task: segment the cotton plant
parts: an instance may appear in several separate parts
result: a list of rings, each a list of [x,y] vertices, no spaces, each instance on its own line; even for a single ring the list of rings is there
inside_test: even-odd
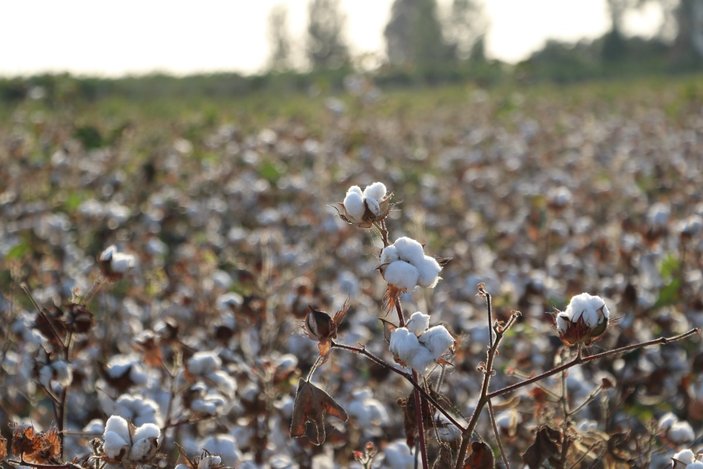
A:
[[[159,427],[152,423],[146,423],[136,427],[119,415],[111,415],[105,423],[105,427],[102,437],[102,459],[109,464],[129,465],[129,463],[144,463],[153,459],[157,452],[160,444],[161,432]]]
[[[703,452],[696,454],[688,447],[677,452],[671,457],[672,465],[671,464],[672,469],[703,469]]]
[[[434,427],[434,435],[456,458],[441,453],[436,463],[457,468],[493,466],[493,450],[485,443],[472,440],[482,412],[487,409],[504,464],[508,465],[506,452],[500,438],[520,439],[521,414],[514,408],[495,414],[490,401],[543,380],[552,386],[561,381],[560,408],[563,423],[556,429],[546,424],[537,431],[534,442],[521,457],[529,467],[538,467],[548,458],[560,461],[563,466],[585,458],[592,459],[591,449],[562,446],[576,437],[576,416],[603,391],[613,386],[613,380],[605,378],[584,387],[584,393],[575,392],[566,371],[577,365],[642,348],[684,339],[697,333],[696,328],[673,337],[656,339],[588,355],[589,346],[605,335],[610,324],[610,311],[603,298],[586,292],[573,296],[563,311],[557,311],[553,318],[555,333],[562,343],[556,364],[552,368],[498,389],[491,389],[491,379],[495,374],[499,348],[507,333],[522,315],[514,310],[505,321],[494,318],[491,294],[483,283],[478,284],[478,295],[485,300],[488,323],[486,358],[477,369],[483,376],[474,405],[468,405],[470,416],[466,418],[436,399],[440,391],[431,381],[433,368],[450,366],[458,341],[445,325],[435,323],[430,315],[417,311],[407,317],[402,304],[404,294],[411,294],[418,288],[432,289],[437,287],[445,262],[427,254],[422,243],[405,235],[391,242],[387,218],[391,207],[391,195],[383,182],[375,182],[365,187],[350,186],[342,202],[335,205],[341,219],[358,228],[371,229],[378,234],[383,245],[379,253],[377,268],[385,287],[384,310],[380,318],[385,327],[386,349],[395,362],[387,361],[364,346],[346,345],[340,339],[340,327],[350,308],[349,301],[333,315],[310,307],[302,324],[308,337],[318,343],[318,356],[306,376],[299,381],[291,418],[290,436],[307,439],[317,446],[325,442],[326,418],[331,417],[345,422],[351,417],[356,421],[369,421],[367,406],[370,396],[352,400],[348,412],[325,391],[311,382],[313,374],[329,360],[334,350],[342,350],[360,355],[406,380],[412,387],[411,397],[398,400],[404,410],[406,442],[397,442],[384,448],[384,464],[390,467],[430,467],[427,447],[430,424]],[[690,435],[684,422],[674,422],[662,430],[662,438],[684,444]],[[572,194],[567,188],[549,194],[551,205],[560,209],[573,203]],[[582,402],[571,408],[569,390]],[[354,456],[368,467],[372,458]],[[597,440],[599,432],[581,433]],[[410,447],[416,447],[419,458],[412,454]],[[440,384],[446,373],[437,373]],[[562,378],[551,383],[551,376]]]

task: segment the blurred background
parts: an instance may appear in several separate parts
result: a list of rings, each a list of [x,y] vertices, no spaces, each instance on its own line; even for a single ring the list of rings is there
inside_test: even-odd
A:
[[[475,0],[267,0],[256,2],[201,1],[99,2],[79,0],[63,1],[3,1],[0,12],[6,20],[0,32],[0,42],[4,44],[0,75],[7,77],[64,73],[102,78],[159,73],[173,75],[228,73],[232,79],[245,76],[267,77],[333,70],[374,71],[384,83],[427,82],[446,82],[469,78],[493,82],[510,75],[522,80],[553,80],[558,82],[631,74],[689,71],[703,65],[703,3],[699,0],[499,0],[489,1]]]

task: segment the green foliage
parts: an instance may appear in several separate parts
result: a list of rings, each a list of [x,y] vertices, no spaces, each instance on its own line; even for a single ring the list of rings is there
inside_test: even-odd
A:
[[[674,304],[678,302],[681,285],[680,273],[681,271],[681,261],[679,257],[674,254],[670,253],[661,261],[659,269],[664,285],[659,292],[655,307],[660,307]]]

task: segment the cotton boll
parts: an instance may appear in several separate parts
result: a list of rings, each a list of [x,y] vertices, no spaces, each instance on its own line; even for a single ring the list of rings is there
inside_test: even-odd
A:
[[[410,358],[416,354],[418,350],[422,348],[419,343],[417,337],[405,327],[400,327],[391,332],[389,348],[392,354],[404,362],[409,362]]]
[[[133,255],[122,253],[114,253],[110,262],[110,266],[113,271],[117,273],[124,274],[135,266],[135,258]]]
[[[423,263],[425,255],[422,245],[417,241],[408,237],[401,237],[394,242],[394,246],[397,248],[400,258],[418,266]]]
[[[585,293],[582,293],[571,298],[570,302],[565,311],[572,322],[576,322],[582,317],[587,325],[592,328],[596,327],[601,321],[604,316],[605,319],[609,318],[609,311],[602,298]]]
[[[219,467],[222,463],[222,458],[219,456],[208,455],[201,458],[198,464],[197,469],[210,469],[214,466],[215,467]]]
[[[129,435],[127,439],[125,439],[119,434],[113,431],[106,431],[103,436],[103,451],[107,457],[114,461],[121,460],[126,455],[129,450]]]
[[[352,193],[354,193],[362,197],[363,197],[363,193],[360,187],[356,185],[352,185],[354,186],[349,187],[347,191],[347,194]]]
[[[380,182],[375,182],[366,187],[363,192],[363,196],[367,199],[372,199],[379,202],[386,196],[387,190],[386,186]]]
[[[111,245],[108,247],[103,251],[102,252],[99,257],[99,261],[104,262],[109,262],[111,261],[114,254],[117,253],[117,249],[115,245]]]
[[[441,325],[431,327],[422,335],[419,337],[419,341],[430,351],[434,359],[438,358],[442,355],[456,342],[447,329]]]
[[[380,260],[381,265],[386,264],[400,259],[398,253],[396,246],[391,245],[384,248],[381,253]]]
[[[361,195],[355,192],[348,191],[343,202],[344,207],[348,214],[355,220],[361,220],[365,212],[365,207],[363,199]]]
[[[387,467],[391,469],[413,469],[415,466],[415,459],[410,449],[405,442],[401,440],[397,440],[385,447],[383,451],[384,457],[384,467]]]
[[[201,446],[212,455],[221,456],[222,464],[226,466],[236,466],[242,457],[235,440],[231,435],[215,435],[207,438]]]
[[[105,424],[105,435],[109,432],[115,433],[119,436],[125,441],[130,441],[130,435],[129,426],[127,420],[122,417],[118,415],[111,415]]]
[[[152,458],[155,454],[158,448],[158,437],[137,438],[135,434],[134,440],[129,455],[130,460],[136,462],[146,461]]]
[[[699,461],[694,461],[686,466],[686,469],[703,469],[703,462]]]
[[[365,198],[364,201],[365,205],[369,210],[372,213],[376,216],[379,216],[381,213],[380,203],[376,200],[371,198]]]
[[[213,382],[216,386],[218,390],[227,396],[231,398],[234,394],[237,388],[236,381],[224,371],[217,371],[207,375],[207,379]]]
[[[672,459],[678,462],[685,464],[690,464],[694,462],[695,456],[692,450],[688,449],[684,449],[674,454]]]
[[[658,424],[658,429],[660,432],[664,432],[668,431],[671,426],[679,420],[672,412],[667,412],[659,419]]]
[[[439,280],[439,276],[438,275],[441,270],[441,267],[437,261],[437,260],[430,256],[424,256],[423,262],[416,264],[419,271],[418,284],[423,287],[434,288]]]
[[[144,439],[148,438],[159,439],[161,434],[160,430],[158,426],[152,423],[147,423],[137,428],[134,434],[133,439],[134,440]]]
[[[430,316],[419,311],[413,313],[410,318],[406,324],[406,328],[412,332],[417,336],[419,336],[428,329],[429,325]]]
[[[676,444],[686,444],[692,442],[695,438],[693,430],[691,426],[688,422],[684,421],[678,421],[673,423],[667,432],[667,438],[672,442]]]
[[[564,312],[562,312],[557,315],[556,321],[556,325],[558,333],[562,335],[566,332],[570,324],[569,316]]]
[[[427,348],[420,346],[414,354],[410,358],[408,362],[411,367],[419,373],[423,374],[428,366],[435,361],[435,358],[431,352]]]
[[[417,269],[411,263],[399,260],[390,263],[384,270],[383,275],[386,281],[400,289],[409,290],[413,289],[417,284],[419,274]]]
[[[214,372],[220,368],[222,363],[219,357],[213,352],[208,352],[202,351],[200,352],[196,352],[187,362],[187,367],[189,372],[195,375],[203,375]]]

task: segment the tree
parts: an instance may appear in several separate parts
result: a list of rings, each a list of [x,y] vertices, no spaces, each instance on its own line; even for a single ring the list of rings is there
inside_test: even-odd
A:
[[[269,17],[269,35],[271,47],[271,54],[269,60],[269,70],[282,71],[291,68],[290,56],[291,44],[287,21],[288,13],[287,8],[283,5],[278,5],[271,9]]]
[[[485,55],[484,46],[484,38],[487,28],[487,21],[483,11],[483,7],[479,0],[454,0],[449,11],[449,15],[445,21],[445,29],[447,33],[447,38],[453,50],[453,55],[458,59],[462,60],[470,58],[477,59],[483,59]]]
[[[437,11],[437,5],[435,0],[394,0],[391,11],[391,18],[384,31],[389,62],[395,65],[430,65],[445,61],[451,57],[451,51],[444,39]]]
[[[349,64],[349,51],[343,36],[345,17],[339,8],[339,0],[311,0],[309,7],[309,15],[307,49],[307,56],[312,68],[319,69],[338,68]]]

